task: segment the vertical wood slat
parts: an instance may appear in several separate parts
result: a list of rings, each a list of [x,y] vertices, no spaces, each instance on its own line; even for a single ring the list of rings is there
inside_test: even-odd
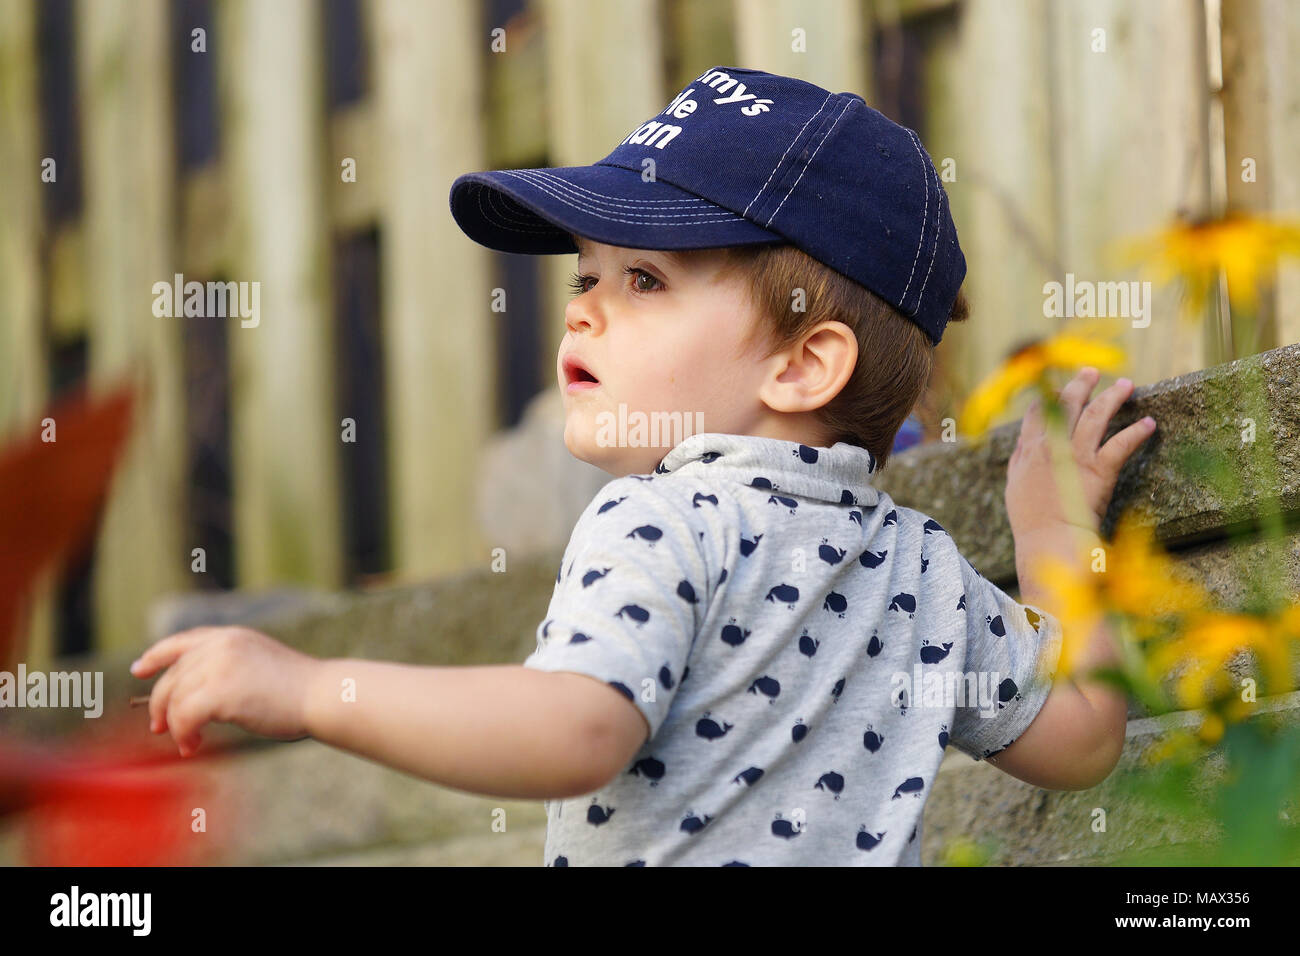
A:
[[[666,106],[670,95],[664,73],[663,41],[658,4],[652,0],[617,0],[595,4],[582,0],[541,0],[547,49],[547,95],[550,103],[548,129],[550,166],[586,165],[599,161],[640,124]],[[542,357],[542,381],[558,389],[555,362],[565,331],[565,281],[576,265],[576,256],[546,256],[540,274],[543,300],[544,346]],[[635,42],[610,43],[609,36],[627,37]]]
[[[1300,172],[1295,157],[1300,154],[1300,20],[1293,5],[1280,0],[1230,0],[1222,5],[1223,92],[1228,209],[1274,218],[1300,219]],[[1273,293],[1262,299],[1262,337],[1254,346],[1260,351],[1300,341],[1300,262],[1284,258]],[[1246,156],[1255,160],[1256,182],[1243,182],[1241,162]],[[1234,334],[1241,332],[1234,321]]]
[[[42,348],[38,259],[41,224],[41,198],[36,55],[36,9],[32,0],[0,0],[0,168],[4,177],[4,188],[0,192],[0,335],[0,435],[14,425],[28,426],[41,408],[48,391],[48,376]]]
[[[464,237],[449,213],[448,190],[457,174],[482,168],[484,131],[480,58],[490,39],[478,20],[478,4],[465,0],[441,3],[383,0],[368,7],[376,45],[374,64],[383,170],[358,170],[358,175],[381,176],[382,286],[388,400],[392,533],[395,577],[408,578],[450,572],[487,560],[472,506],[482,445],[494,420],[492,324],[489,252]]]
[[[179,321],[152,315],[153,283],[170,278],[174,259],[173,189],[175,164],[169,91],[170,62],[167,5],[161,0],[122,4],[83,0],[76,9],[79,100],[84,156],[85,210],[85,258],[90,316],[89,375],[92,388],[112,387],[129,373],[142,387],[131,439],[115,474],[103,518],[96,557],[95,594],[96,646],[98,650],[137,649],[145,639],[148,606],[157,595],[189,586],[188,559],[182,540],[181,518],[185,513],[180,333]]]
[[[231,430],[236,578],[240,588],[256,588],[284,582],[331,588],[341,585],[342,569],[339,463],[341,432],[333,385],[333,329],[330,252],[324,176],[338,165],[326,150],[320,6],[312,0],[278,0],[274,3],[229,0],[219,10],[218,47],[224,157],[233,226],[231,281],[260,283],[259,324],[245,328],[239,316],[184,320],[228,322],[231,366]]]
[[[33,427],[49,393],[48,371],[42,339],[39,256],[41,213],[37,77],[36,8],[33,0],[0,0],[0,175],[4,175],[4,187],[0,191],[0,444],[17,429]],[[52,655],[51,580],[43,580],[32,596],[24,644],[24,659],[32,669],[43,668]]]
[[[969,0],[951,25],[936,36],[925,67],[929,100],[924,142],[942,176],[950,169],[955,178],[944,183],[968,268],[963,288],[972,307],[969,322],[947,326],[937,357],[958,394],[964,394],[1001,362],[1016,343],[1052,330],[1055,324],[1044,316],[1043,283],[1060,277],[1052,138],[1054,121],[1049,85],[1043,81],[1049,68],[1047,8],[1041,0]]]
[[[1127,281],[1144,277],[1117,264],[1115,241],[1151,233],[1170,224],[1179,210],[1201,215],[1209,206],[1208,95],[1205,74],[1205,26],[1201,3],[1179,0],[1130,5],[1111,0],[1086,5],[972,0],[962,6],[957,28],[932,49],[928,69],[932,115],[929,142],[937,163],[950,154],[957,160],[957,182],[947,184],[968,264],[967,290],[972,302],[972,320],[944,335],[953,342],[945,356],[967,390],[1023,338],[1049,333],[1066,320],[1045,316],[1043,284],[1050,280]],[[1155,289],[1148,327],[1136,328],[1125,318],[1124,343],[1130,354],[1130,376],[1142,384],[1202,367],[1206,354],[1203,328],[1179,324],[1176,288]],[[1091,50],[1094,28],[1105,29],[1106,52]]]
[[[871,103],[871,46],[864,5],[856,0],[826,0],[812,4],[798,0],[734,0],[733,10],[738,66],[802,79],[834,92],[857,92]],[[795,29],[802,29],[806,51],[800,52],[792,49]]]
[[[667,81],[670,92],[680,90],[710,67],[717,65],[744,65],[737,60],[734,14],[731,4],[708,0],[667,0],[666,28],[669,41],[667,55],[669,66]]]
[[[1209,212],[1210,181],[1205,17],[1201,0],[1164,0],[1134,5],[1121,0],[1099,0],[1095,3],[1050,5],[1052,54],[1051,77],[1056,89],[1054,140],[1058,143],[1055,164],[1063,267],[1081,279],[1112,281],[1141,277],[1135,273],[1121,273],[1106,250],[1110,241],[1152,233],[1171,224],[1180,209],[1196,217]],[[1140,385],[1205,367],[1208,347],[1205,330],[1180,322],[1177,287],[1154,290],[1149,327],[1135,328],[1125,321],[1124,343],[1129,352],[1134,380]],[[1092,52],[1092,30],[1105,29],[1106,52]]]

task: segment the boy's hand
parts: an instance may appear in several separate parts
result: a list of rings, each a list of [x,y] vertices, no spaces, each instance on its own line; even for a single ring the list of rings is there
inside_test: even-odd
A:
[[[288,647],[255,630],[241,627],[200,627],[168,636],[149,647],[131,667],[131,674],[143,679],[164,668],[168,669],[153,687],[149,703],[151,730],[156,734],[170,729],[183,757],[197,751],[202,726],[212,720],[233,723],[253,733],[279,739],[296,739],[306,736],[303,713],[307,688],[320,661]]]
[[[1087,529],[1095,533],[1110,501],[1120,468],[1144,440],[1155,431],[1155,423],[1149,417],[1124,428],[1099,447],[1101,439],[1118,408],[1130,397],[1133,382],[1122,377],[1089,403],[1088,399],[1100,376],[1096,368],[1084,367],[1060,392],[1073,459],[1092,526]],[[1067,511],[1059,495],[1054,478],[1040,400],[1035,400],[1024,415],[1019,440],[1009,462],[1005,498],[1012,531],[1018,537],[1041,527],[1058,528],[1064,524],[1080,525],[1079,515]]]

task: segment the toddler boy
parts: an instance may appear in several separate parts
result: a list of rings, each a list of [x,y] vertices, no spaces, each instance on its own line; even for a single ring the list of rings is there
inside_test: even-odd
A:
[[[922,811],[948,744],[1042,787],[1088,788],[1110,773],[1123,746],[1125,700],[1099,684],[1050,683],[1063,634],[1049,610],[1015,601],[979,574],[938,523],[872,487],[899,428],[924,390],[946,322],[965,320],[963,258],[940,179],[915,134],[868,107],[861,97],[750,69],[710,68],[594,166],[482,172],[459,177],[451,188],[451,213],[470,238],[500,251],[580,254],[557,367],[566,413],[564,440],[571,453],[615,475],[580,516],[564,554],[534,653],[518,668],[418,668],[358,661],[315,661],[245,629],[199,629],[156,644],[138,676],[202,650],[218,672],[223,654],[245,662],[211,685],[207,704],[168,702],[176,681],[155,688],[151,714],[190,749],[204,720],[221,718],[276,737],[311,736],[462,790],[547,800],[546,865],[919,865]],[[1053,486],[1038,410],[1027,414],[1006,489],[1023,599],[1039,592],[1033,563],[1045,553],[1071,560],[1093,540],[1120,465],[1150,432],[1140,422],[1096,447],[1132,384],[1123,379],[1083,408],[1097,380],[1085,369],[1061,394],[1092,515],[1082,524],[1067,517]],[[1079,658],[1080,668],[1114,658],[1109,636],[1100,630]],[[336,684],[349,675],[376,703],[339,704]],[[248,660],[262,656],[280,682],[259,692]]]

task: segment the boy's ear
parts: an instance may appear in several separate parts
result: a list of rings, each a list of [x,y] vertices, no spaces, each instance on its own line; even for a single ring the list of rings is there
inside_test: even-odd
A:
[[[843,322],[828,320],[811,329],[798,341],[770,358],[772,373],[764,380],[758,397],[774,411],[795,413],[814,410],[828,404],[847,384],[856,366],[858,355],[858,343],[853,331]]]

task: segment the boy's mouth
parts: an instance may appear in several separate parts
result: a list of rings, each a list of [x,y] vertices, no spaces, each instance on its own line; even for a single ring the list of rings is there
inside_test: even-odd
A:
[[[570,353],[563,358],[562,366],[565,377],[565,392],[570,392],[595,388],[599,386],[599,380],[586,366],[581,359]]]

